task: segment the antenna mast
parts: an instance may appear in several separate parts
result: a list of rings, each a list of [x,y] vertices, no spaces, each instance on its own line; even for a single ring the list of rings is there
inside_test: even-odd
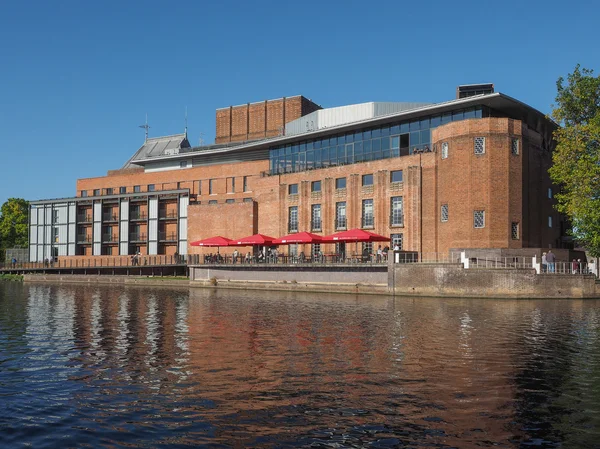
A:
[[[187,105],[185,108],[185,137],[187,140],[188,123],[188,118],[187,109]]]
[[[144,125],[139,125],[139,127],[145,129],[145,141],[147,141],[148,137],[148,131],[150,127],[148,124],[148,116],[146,112],[146,120]]]

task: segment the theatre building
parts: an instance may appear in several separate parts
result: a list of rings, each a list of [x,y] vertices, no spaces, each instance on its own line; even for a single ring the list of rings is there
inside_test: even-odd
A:
[[[149,138],[121,169],[109,171],[106,176],[77,180],[75,197],[30,202],[30,261],[43,261],[47,256],[83,258],[130,255],[139,252],[145,255],[195,254],[204,251],[188,244],[195,240],[218,235],[235,239],[258,233],[276,237],[303,230],[324,235],[351,228],[367,229],[388,236],[403,249],[446,258],[451,249],[512,249],[564,247],[562,221],[554,209],[553,188],[547,172],[553,148],[552,133],[556,126],[538,111],[513,98],[495,91],[492,84],[460,86],[454,99],[441,103],[374,102],[324,109],[301,95],[216,110],[216,144],[191,147],[186,134]],[[283,247],[282,252],[314,251],[319,248]],[[321,250],[328,252],[341,251],[332,244]]]

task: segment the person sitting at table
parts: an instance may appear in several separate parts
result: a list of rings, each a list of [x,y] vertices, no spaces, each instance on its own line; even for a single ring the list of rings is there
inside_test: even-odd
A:
[[[305,254],[302,250],[302,252],[300,252],[299,258],[301,263],[304,263],[306,260]]]
[[[250,251],[248,251],[245,257],[244,262],[247,263],[251,263],[251,255]]]
[[[368,262],[370,258],[370,254],[369,250],[367,246],[366,245],[363,249],[363,258],[362,256],[363,262]]]

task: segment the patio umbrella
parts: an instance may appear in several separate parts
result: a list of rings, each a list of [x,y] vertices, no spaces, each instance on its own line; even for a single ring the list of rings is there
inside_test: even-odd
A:
[[[251,236],[250,236],[239,239],[233,240],[229,244],[229,246],[249,246],[254,245],[269,246],[274,244],[274,240],[277,240],[273,237],[271,237],[261,234],[256,234]]]
[[[340,232],[327,236],[323,237],[322,243],[350,242],[382,242],[391,241],[388,237],[371,232],[356,228],[345,231]]]
[[[358,242],[379,242],[390,241],[391,239],[382,235],[356,228],[340,232],[327,236],[323,237],[323,243],[351,242],[355,242],[355,253],[358,253]]]
[[[232,240],[225,237],[219,236],[211,237],[197,241],[191,242],[190,245],[193,246],[220,247],[221,246],[229,246]]]
[[[274,240],[272,244],[286,244],[309,243],[322,243],[323,237],[318,235],[307,232],[300,232],[287,235]]]

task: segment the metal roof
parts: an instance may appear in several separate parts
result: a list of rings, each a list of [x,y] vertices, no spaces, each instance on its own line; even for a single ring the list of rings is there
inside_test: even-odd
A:
[[[522,102],[504,94],[497,92],[496,93],[477,95],[402,111],[389,114],[316,130],[290,136],[280,136],[242,144],[226,148],[207,149],[207,147],[194,147],[182,154],[170,156],[154,157],[133,161],[136,165],[144,166],[153,162],[175,160],[190,156],[190,152],[196,157],[229,153],[267,148],[271,146],[284,144],[336,134],[363,127],[382,125],[399,120],[409,120],[428,115],[444,113],[461,108],[476,106],[486,106],[503,113],[508,117],[524,121],[531,128],[543,135],[549,142],[552,138],[552,131],[558,126],[543,113]]]
[[[128,168],[135,164],[135,160],[159,157],[165,155],[169,155],[178,154],[180,149],[185,148],[190,148],[186,133],[167,136],[148,138],[140,148],[124,165],[122,169]]]

